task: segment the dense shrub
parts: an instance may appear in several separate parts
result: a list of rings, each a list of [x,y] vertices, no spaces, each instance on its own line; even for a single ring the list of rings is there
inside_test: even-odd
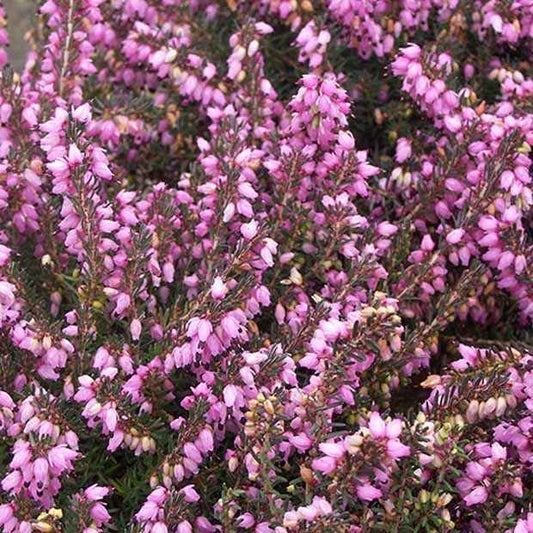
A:
[[[532,81],[533,3],[525,0],[48,0],[41,4],[25,67],[19,74],[9,67],[7,28],[0,27],[0,395],[0,526],[4,532],[305,532],[533,532],[533,288],[531,150],[533,144]]]

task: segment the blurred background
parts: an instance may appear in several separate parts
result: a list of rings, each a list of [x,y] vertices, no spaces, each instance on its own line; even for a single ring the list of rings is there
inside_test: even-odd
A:
[[[16,70],[20,70],[23,65],[28,46],[24,39],[25,34],[32,26],[32,22],[34,14],[38,7],[38,2],[35,0],[6,0],[3,2],[6,12],[11,45],[9,51],[12,66]]]

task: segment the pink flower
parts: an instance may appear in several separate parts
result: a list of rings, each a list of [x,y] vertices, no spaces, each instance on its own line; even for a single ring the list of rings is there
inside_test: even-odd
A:
[[[297,435],[291,435],[289,438],[289,442],[299,451],[303,453],[304,452],[311,448],[313,441],[309,436],[302,432]]]
[[[72,110],[72,114],[73,118],[83,123],[85,123],[91,120],[91,108],[89,103],[85,103]]]
[[[465,232],[463,229],[455,229],[451,231],[450,231],[446,237],[446,241],[450,244],[456,244],[462,240],[464,236]]]
[[[464,497],[465,503],[466,501],[467,506],[471,506],[483,503],[487,500],[488,496],[488,490],[483,486],[476,486],[471,492]]]
[[[344,131],[340,131],[338,135],[338,142],[341,147],[346,150],[351,150],[353,149],[355,145],[355,141],[352,134],[349,132]]]
[[[179,533],[193,533],[193,529],[191,525],[188,521],[187,522],[186,520],[179,523],[176,532]],[[154,529],[151,530],[154,531]]]
[[[106,487],[102,487],[94,484],[87,488],[84,492],[86,496],[89,500],[96,501],[102,500],[106,496],[110,493],[110,489]]]
[[[381,222],[377,227],[377,231],[380,235],[385,236],[390,236],[396,233],[398,230],[397,226],[394,225],[387,222]]]
[[[237,386],[229,384],[231,385],[226,385],[223,392],[224,400],[225,403],[227,407],[233,407],[235,404],[237,398],[238,392]]]
[[[378,413],[374,412],[370,415],[369,422],[368,426],[373,437],[376,438],[381,438],[385,437],[386,428],[386,424]]]
[[[397,143],[396,150],[396,161],[401,164],[411,157],[412,150],[411,143],[408,139],[404,138],[400,138]]]
[[[337,465],[336,460],[332,457],[327,456],[317,459],[312,460],[312,468],[315,470],[320,472],[324,474],[328,474],[334,471]]]
[[[344,446],[340,443],[326,442],[328,443],[321,443],[319,446],[320,451],[326,455],[337,459],[343,456],[345,452]]]
[[[243,224],[242,224],[240,229],[241,233],[245,239],[250,240],[254,238],[257,234],[258,230],[258,223],[254,220],[251,221]]]
[[[212,325],[210,321],[206,319],[200,319],[199,323],[198,324],[198,336],[199,340],[205,342],[211,334],[213,330],[213,329]]]
[[[362,485],[358,485],[356,489],[357,496],[364,501],[371,501],[380,498],[382,495],[382,491],[369,484],[364,484]]]
[[[410,455],[410,448],[397,440],[389,440],[387,443],[387,452],[389,456],[393,459],[404,457]]]

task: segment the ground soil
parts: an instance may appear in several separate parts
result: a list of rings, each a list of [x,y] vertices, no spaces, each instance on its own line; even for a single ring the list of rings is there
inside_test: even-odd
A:
[[[9,47],[10,62],[14,69],[18,71],[21,69],[24,63],[24,59],[28,49],[28,45],[25,41],[25,35],[32,26],[33,17],[38,7],[39,2],[36,0],[5,0],[3,3],[6,12],[10,37],[10,49]]]

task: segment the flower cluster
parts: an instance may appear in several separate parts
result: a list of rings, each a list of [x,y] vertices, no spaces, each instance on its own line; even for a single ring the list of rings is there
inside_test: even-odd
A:
[[[532,150],[533,142],[533,15],[530,0],[325,0],[164,0],[45,0],[39,9],[23,69],[12,69],[6,11],[0,5],[0,529],[8,533],[132,532],[199,533],[250,531],[254,533],[408,531],[533,533],[533,283]]]

